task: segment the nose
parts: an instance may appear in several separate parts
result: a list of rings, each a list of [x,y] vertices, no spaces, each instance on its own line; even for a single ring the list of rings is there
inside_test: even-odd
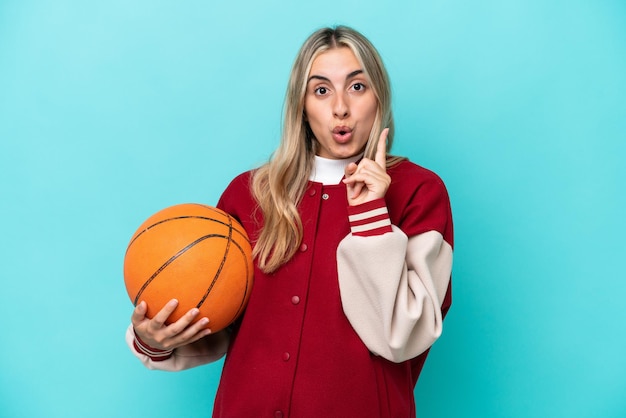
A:
[[[335,99],[333,105],[333,114],[336,118],[343,119],[349,117],[349,106],[348,97],[343,94],[336,94]]]

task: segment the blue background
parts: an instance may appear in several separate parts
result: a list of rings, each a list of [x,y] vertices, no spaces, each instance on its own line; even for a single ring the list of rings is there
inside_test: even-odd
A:
[[[319,26],[343,23],[361,30],[379,48],[392,78],[397,129],[395,152],[438,172],[449,187],[455,219],[454,303],[443,336],[435,345],[416,390],[419,417],[626,417],[626,283],[624,274],[626,118],[626,2],[617,0],[392,1],[388,2],[322,0],[312,3],[270,1],[136,1],[0,0],[0,243],[1,271],[0,414],[4,417],[209,417],[222,363],[175,374],[147,371],[129,352],[123,340],[132,308],[122,283],[122,257],[131,234],[146,217],[165,206],[186,202],[214,204],[232,176],[265,162],[278,142],[284,91],[292,61],[303,40]]]

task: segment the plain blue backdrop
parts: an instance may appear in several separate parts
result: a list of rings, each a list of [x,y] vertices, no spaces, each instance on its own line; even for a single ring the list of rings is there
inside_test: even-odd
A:
[[[147,371],[129,352],[123,339],[132,309],[122,282],[122,260],[130,235],[147,216],[166,206],[187,201],[214,204],[232,176],[265,162],[278,142],[284,91],[292,61],[303,40],[321,25],[348,24],[362,31],[379,48],[392,79],[397,130],[394,152],[436,171],[449,187],[455,219],[454,302],[441,339],[435,344],[415,392],[419,417],[591,417],[618,418],[626,416],[626,282],[624,273],[626,120],[626,3],[622,0],[345,1],[321,0],[313,3],[276,1],[136,1],[0,0],[0,318],[0,416],[5,417],[209,417],[222,363],[175,374]]]

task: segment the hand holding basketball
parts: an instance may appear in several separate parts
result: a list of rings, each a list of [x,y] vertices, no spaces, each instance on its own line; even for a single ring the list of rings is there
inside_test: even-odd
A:
[[[204,317],[192,324],[200,312],[197,308],[193,308],[175,322],[170,325],[166,325],[166,322],[178,305],[178,300],[172,299],[151,319],[146,317],[147,305],[145,301],[140,302],[133,312],[131,319],[135,332],[142,341],[151,347],[163,350],[171,350],[194,342],[210,334],[212,330],[205,328],[209,321],[208,318]]]

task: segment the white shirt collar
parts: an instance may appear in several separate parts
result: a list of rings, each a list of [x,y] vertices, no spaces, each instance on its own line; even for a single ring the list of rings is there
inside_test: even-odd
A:
[[[344,159],[331,159],[315,156],[313,168],[310,175],[309,180],[327,185],[331,185],[338,184],[342,179],[345,173],[345,167],[352,162],[356,162],[362,158],[363,154],[362,153],[352,157]]]

